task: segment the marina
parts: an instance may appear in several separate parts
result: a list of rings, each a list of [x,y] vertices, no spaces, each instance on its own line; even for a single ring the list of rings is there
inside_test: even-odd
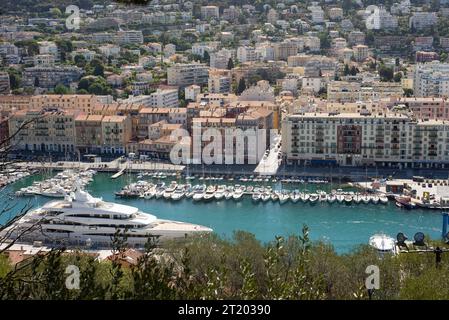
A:
[[[370,236],[377,233],[395,234],[399,231],[410,234],[420,231],[434,238],[439,237],[441,232],[441,211],[418,208],[411,211],[397,207],[393,200],[383,205],[373,203],[376,199],[359,192],[355,187],[342,188],[343,192],[332,193],[333,189],[338,190],[338,186],[329,182],[318,183],[319,179],[311,178],[310,182],[306,179],[292,182],[295,178],[278,178],[272,177],[270,182],[239,181],[257,178],[248,176],[236,177],[229,181],[230,177],[182,176],[167,172],[153,173],[159,177],[145,182],[156,184],[156,194],[146,193],[143,197],[117,197],[115,193],[142,179],[149,180],[149,175],[125,174],[112,181],[110,174],[101,172],[96,174],[86,188],[93,196],[102,198],[106,201],[115,202],[136,207],[145,212],[150,212],[160,218],[203,225],[212,229],[220,236],[229,237],[238,229],[253,233],[258,240],[265,242],[273,240],[276,235],[286,236],[299,233],[304,223],[309,226],[311,239],[323,241],[333,245],[338,253],[347,252],[359,244],[367,244]],[[38,181],[51,177],[38,174],[28,177],[6,187],[2,192],[11,194]],[[17,204],[11,214],[30,201],[34,208],[48,202],[48,197],[34,195],[25,197],[15,197],[11,202]],[[175,200],[163,198],[165,191],[172,181],[177,182],[169,190],[173,195],[182,193],[181,185],[191,184],[192,190],[181,196],[174,196]],[[247,192],[254,191],[258,184],[259,188],[271,186],[271,196],[260,196],[256,203]],[[216,188],[214,196],[203,199],[209,185],[217,186],[224,185],[235,187],[231,195],[230,190]],[[351,205],[345,204],[345,193],[353,192]],[[9,214],[0,218],[0,224],[8,219]],[[327,201],[319,201],[325,195],[319,191],[325,192]],[[294,192],[297,188],[300,192]]]

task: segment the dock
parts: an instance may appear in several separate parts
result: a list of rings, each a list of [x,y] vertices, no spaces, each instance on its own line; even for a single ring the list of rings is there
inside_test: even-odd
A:
[[[126,168],[121,169],[119,172],[118,172],[111,176],[111,179],[115,179],[120,177],[124,173]]]

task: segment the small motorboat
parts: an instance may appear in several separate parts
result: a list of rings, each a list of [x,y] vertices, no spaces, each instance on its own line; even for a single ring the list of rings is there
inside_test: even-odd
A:
[[[388,200],[389,201],[387,196],[383,194],[379,196],[380,203],[383,204],[388,204]]]
[[[300,196],[302,202],[308,202],[310,198],[310,195],[309,194],[304,192],[305,193],[301,193]]]
[[[352,199],[355,204],[360,204],[362,200],[362,198],[360,194],[359,193],[355,193],[357,194],[354,194]]]
[[[341,193],[337,193],[336,195],[336,199],[338,203],[343,203],[345,199],[345,195]]]
[[[153,198],[155,194],[154,193],[153,191],[149,190],[150,191],[146,191],[144,194],[144,199],[147,199],[148,200]]]
[[[380,200],[379,196],[376,194],[371,196],[371,200],[374,204],[378,204]]]
[[[261,199],[263,202],[267,202],[267,201],[271,200],[271,193],[267,192],[265,192],[261,194]]]
[[[225,194],[225,186],[219,186],[216,191],[214,196],[216,200],[220,200],[224,198]]]
[[[327,200],[327,196],[326,192],[322,191],[321,191],[317,194],[319,194],[319,201],[322,202],[326,202]]]
[[[293,203],[297,203],[300,199],[300,195],[299,191],[296,190],[292,192],[290,196],[291,200]]]
[[[290,198],[289,194],[285,192],[278,194],[280,204],[283,204],[287,202]]]
[[[241,200],[242,196],[243,196],[244,192],[242,188],[236,188],[232,196],[233,200],[234,200],[238,201]]]
[[[366,195],[362,195],[362,202],[365,204],[369,204],[371,200],[371,197],[369,195],[365,194]]]
[[[204,198],[205,188],[204,186],[199,186],[194,192],[193,196],[192,197],[193,201],[200,201]]]
[[[254,202],[258,202],[261,198],[261,194],[258,192],[254,192],[252,195],[252,199]]]
[[[344,195],[344,202],[349,205],[350,204],[352,203],[352,199],[353,199],[352,195],[348,194]]]
[[[316,204],[317,203],[319,199],[319,195],[315,193],[311,193],[313,194],[310,194],[309,202],[312,204]]]
[[[175,201],[179,201],[180,200],[184,197],[185,193],[184,190],[184,186],[178,186],[175,190],[171,196],[171,199]]]
[[[209,201],[215,198],[216,186],[212,185],[208,187],[207,186],[206,192],[204,194],[203,198],[205,201]]]
[[[327,197],[327,201],[330,203],[334,203],[336,200],[336,195],[332,193],[330,194],[328,194]]]

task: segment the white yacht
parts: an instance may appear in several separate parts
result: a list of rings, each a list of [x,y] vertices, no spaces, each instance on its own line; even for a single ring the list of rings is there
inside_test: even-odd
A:
[[[219,185],[217,189],[214,196],[216,200],[221,200],[225,196],[226,186],[222,185]]]
[[[241,187],[237,187],[239,188],[236,188],[233,194],[233,199],[237,201],[241,200],[242,197],[244,193],[244,189]]]
[[[172,193],[171,198],[172,200],[177,201],[181,200],[185,195],[184,186],[182,185],[178,185],[174,192]]]
[[[78,190],[62,199],[49,202],[37,209],[31,211],[0,233],[14,239],[25,230],[29,230],[19,240],[24,241],[51,241],[56,240],[65,241],[69,244],[85,244],[89,243],[101,246],[109,246],[114,235],[118,229],[127,234],[127,245],[138,247],[145,245],[149,236],[157,236],[160,240],[178,238],[183,238],[188,235],[203,232],[212,232],[211,228],[193,224],[175,221],[159,219],[153,215],[142,212],[135,207],[104,201],[100,198],[95,198],[85,191]]]
[[[206,186],[204,185],[199,185],[194,188],[194,192],[192,197],[193,201],[199,201],[203,200],[205,192]]]

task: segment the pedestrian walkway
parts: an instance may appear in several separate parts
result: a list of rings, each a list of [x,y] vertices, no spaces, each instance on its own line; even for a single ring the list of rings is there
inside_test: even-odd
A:
[[[281,153],[280,146],[281,140],[281,136],[277,135],[273,140],[273,142],[268,154],[265,154],[254,171],[256,173],[262,175],[274,175],[276,174],[281,163],[281,159],[278,155]]]

